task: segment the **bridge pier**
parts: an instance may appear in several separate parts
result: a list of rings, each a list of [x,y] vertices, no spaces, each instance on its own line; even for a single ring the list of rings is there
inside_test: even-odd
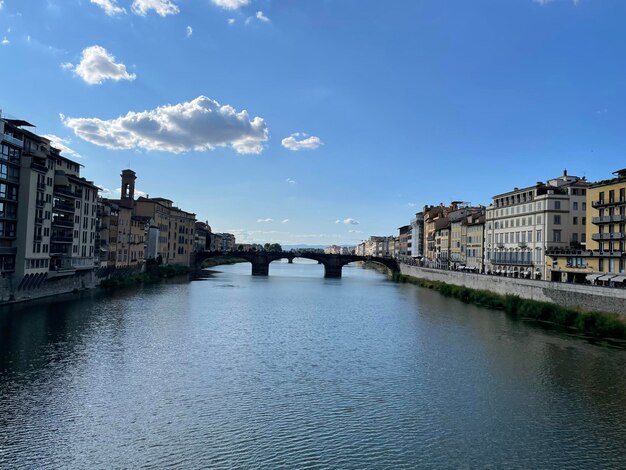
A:
[[[293,264],[293,258],[289,258],[288,262],[289,264]]]
[[[264,263],[260,262],[262,263],[252,263],[252,275],[255,276],[268,276],[269,274],[269,263]]]
[[[342,276],[342,266],[328,263],[328,264],[324,263],[325,271],[325,278],[341,278]]]

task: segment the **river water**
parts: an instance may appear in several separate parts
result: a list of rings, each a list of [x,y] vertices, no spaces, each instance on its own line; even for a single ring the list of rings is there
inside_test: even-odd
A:
[[[272,263],[269,278],[250,277],[250,264],[224,266],[206,280],[162,285],[19,305],[0,311],[0,468],[289,468],[376,469],[429,468],[626,468],[626,351],[588,343],[582,339],[508,319],[504,314],[467,305],[422,288],[389,282],[383,274],[353,266],[345,267],[343,279],[324,279],[322,265]]]

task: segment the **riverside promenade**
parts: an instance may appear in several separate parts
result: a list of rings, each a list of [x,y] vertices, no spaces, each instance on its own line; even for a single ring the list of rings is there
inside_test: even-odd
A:
[[[416,278],[442,282],[478,290],[485,290],[502,295],[515,295],[525,299],[545,302],[549,302],[568,307],[591,311],[599,311],[620,314],[626,319],[626,289],[620,289],[586,285],[493,276],[413,266],[403,263],[399,263],[401,274]]]

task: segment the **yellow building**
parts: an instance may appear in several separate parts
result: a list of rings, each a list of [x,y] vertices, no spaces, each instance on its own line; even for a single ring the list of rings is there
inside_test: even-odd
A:
[[[552,271],[552,280],[556,281],[582,283],[584,282],[608,286],[613,285],[622,285],[626,279],[626,243],[626,169],[614,172],[615,178],[594,183],[587,188],[586,203],[586,245],[584,249],[574,250],[552,250],[548,255],[548,269]]]

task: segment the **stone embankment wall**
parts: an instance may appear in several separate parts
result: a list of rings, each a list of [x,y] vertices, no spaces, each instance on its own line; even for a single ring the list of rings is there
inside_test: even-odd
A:
[[[0,278],[0,305],[4,303],[27,301],[62,294],[71,293],[80,290],[89,289],[97,287],[103,279],[127,276],[141,272],[141,267],[139,268],[125,268],[121,269],[109,268],[103,268],[80,271],[64,276],[53,276],[41,275],[41,279],[34,279],[34,282],[28,282],[16,281],[13,277]]]
[[[511,278],[458,272],[416,267],[400,263],[401,273],[408,276],[451,284],[479,290],[485,290],[504,295],[515,295],[525,299],[555,303],[561,305],[591,311],[599,311],[622,314],[626,316],[626,289],[610,288],[584,285]]]

